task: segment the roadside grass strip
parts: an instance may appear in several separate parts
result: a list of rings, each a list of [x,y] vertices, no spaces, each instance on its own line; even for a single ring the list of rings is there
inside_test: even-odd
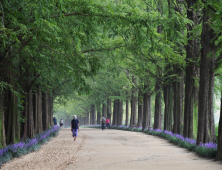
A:
[[[48,141],[53,137],[55,137],[60,129],[60,127],[56,125],[53,126],[47,130],[41,133],[36,135],[35,137],[31,139],[27,139],[18,143],[9,145],[4,148],[0,149],[0,169],[2,165],[2,164],[6,163],[6,162],[11,160],[14,158],[19,157],[21,156],[37,150],[39,149],[41,145]]]
[[[209,158],[216,158],[217,154],[217,144],[212,142],[207,143],[198,145],[197,147],[196,143],[196,140],[194,139],[188,138],[184,138],[183,135],[179,134],[174,134],[170,131],[158,129],[149,129],[151,130],[145,129],[144,132],[150,135],[158,136],[162,138],[166,139],[172,143],[177,145],[183,148],[186,148],[187,150],[196,152],[199,156],[201,156]],[[121,125],[119,126],[114,125],[110,126],[110,129],[113,129],[129,131],[142,132],[142,127],[137,128],[135,127],[132,128],[128,126]],[[87,126],[82,126],[80,127],[87,128],[101,128],[101,125],[91,125]]]

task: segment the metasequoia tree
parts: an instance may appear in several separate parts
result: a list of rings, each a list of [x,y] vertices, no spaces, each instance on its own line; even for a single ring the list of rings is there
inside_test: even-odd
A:
[[[192,21],[195,25],[190,24],[187,24],[187,34],[188,44],[186,47],[186,75],[185,84],[186,84],[185,88],[185,92],[184,111],[184,117],[183,136],[185,137],[189,137],[189,138],[193,137],[193,110],[195,99],[195,92],[194,94],[195,88],[194,84],[195,80],[194,78],[195,76],[195,68],[197,68],[195,60],[197,60],[199,55],[198,54],[198,40],[194,38],[193,39],[193,35],[192,31],[194,27],[196,25],[198,21],[197,14],[193,8],[192,10],[193,6],[198,2],[195,0],[187,0],[187,18]]]

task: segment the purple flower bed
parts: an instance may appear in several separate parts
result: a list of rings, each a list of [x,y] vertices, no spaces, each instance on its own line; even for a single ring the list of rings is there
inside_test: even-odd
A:
[[[10,160],[15,157],[19,157],[20,156],[28,153],[32,151],[37,150],[40,146],[42,144],[48,140],[49,140],[49,138],[56,135],[60,129],[60,127],[56,125],[41,133],[36,135],[34,138],[25,140],[15,144],[8,145],[7,147],[0,149],[0,168],[2,164]]]
[[[194,151],[198,153],[199,155],[207,157],[216,157],[217,151],[217,144],[212,142],[207,143],[203,144],[201,144],[198,146],[196,145],[196,141],[195,139],[187,138],[184,137],[180,134],[174,134],[170,131],[165,130],[165,131],[158,129],[151,129],[148,133],[152,135],[156,135],[159,136],[166,138],[170,141],[174,143],[191,151]]]

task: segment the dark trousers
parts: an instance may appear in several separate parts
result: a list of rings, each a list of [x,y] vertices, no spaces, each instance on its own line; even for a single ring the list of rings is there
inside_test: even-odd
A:
[[[106,127],[110,129],[110,124],[108,123],[107,122]]]
[[[105,123],[102,123],[102,130],[105,129]]]

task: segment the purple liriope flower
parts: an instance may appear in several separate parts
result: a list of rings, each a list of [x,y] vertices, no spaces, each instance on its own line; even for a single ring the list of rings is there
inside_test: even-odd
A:
[[[47,138],[53,133],[59,130],[60,128],[60,127],[56,125],[46,131],[43,132],[37,135],[36,136],[35,138],[31,139],[29,139],[23,142],[21,138],[21,142],[15,144],[9,145],[7,147],[0,149],[0,157],[5,156],[3,155],[9,152],[9,151],[15,153],[20,149],[27,149],[37,144]]]

